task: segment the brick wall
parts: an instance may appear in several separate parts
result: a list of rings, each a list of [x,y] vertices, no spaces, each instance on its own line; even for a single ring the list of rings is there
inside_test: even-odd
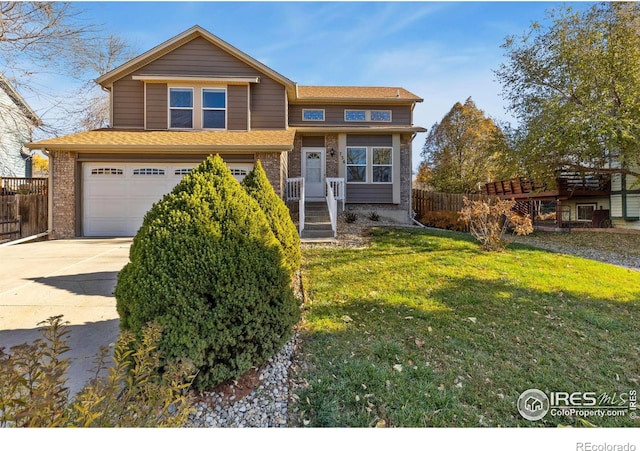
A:
[[[281,153],[261,153],[256,155],[256,159],[260,160],[268,179],[271,183],[274,189],[279,196],[282,196],[285,181],[281,169]]]
[[[330,134],[325,136],[326,156],[326,177],[339,177],[339,157],[338,134]],[[331,150],[332,148],[335,152],[334,156],[331,156]]]
[[[406,134],[401,135],[400,142],[401,178],[400,177],[401,189],[401,195],[400,204],[398,208],[408,212],[412,193],[411,194],[412,182],[412,148],[411,135]]]
[[[71,152],[56,151],[51,153],[51,168],[53,181],[52,200],[53,205],[52,212],[53,216],[52,233],[51,238],[55,239],[72,238],[76,236],[76,165],[77,153]]]

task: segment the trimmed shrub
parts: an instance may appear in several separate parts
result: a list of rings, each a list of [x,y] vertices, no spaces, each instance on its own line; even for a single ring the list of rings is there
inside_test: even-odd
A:
[[[301,258],[300,239],[297,229],[291,217],[289,210],[284,202],[276,193],[268,179],[260,161],[257,162],[254,168],[243,180],[242,185],[250,196],[257,201],[266,216],[271,229],[283,248],[286,264],[292,272],[296,272],[300,267]]]
[[[194,385],[200,389],[210,388],[223,381],[237,377],[272,356],[289,337],[301,313],[291,287],[291,277],[285,265],[282,248],[272,232],[263,211],[234,178],[220,157],[216,156],[207,159],[182,180],[173,190],[147,212],[130,250],[130,262],[119,272],[115,293],[122,328],[137,332],[150,321],[158,323],[164,332],[159,346],[168,360],[189,359],[199,371]]]
[[[419,222],[426,226],[443,229],[457,231],[466,231],[466,225],[461,219],[460,212],[444,211],[432,211],[426,213],[420,218]]]

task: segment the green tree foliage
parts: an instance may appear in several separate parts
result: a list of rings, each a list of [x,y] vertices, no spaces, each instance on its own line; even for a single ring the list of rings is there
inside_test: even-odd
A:
[[[167,359],[189,358],[200,372],[194,384],[201,389],[210,388],[222,381],[231,379],[262,363],[277,351],[288,338],[299,317],[299,308],[292,291],[290,275],[285,265],[282,248],[270,228],[265,215],[256,201],[250,197],[235,179],[220,157],[216,156],[207,159],[182,180],[177,186],[147,213],[131,247],[130,261],[119,274],[115,294],[122,328],[137,332],[150,321],[156,322],[164,329],[160,347]]]
[[[430,184],[435,191],[450,193],[472,193],[479,192],[483,184],[489,181],[502,178],[508,178],[511,174],[504,174],[504,167],[501,163],[501,157],[506,147],[506,142],[500,129],[491,118],[486,117],[483,111],[478,108],[469,97],[463,105],[457,102],[441,121],[432,127],[426,139],[421,155],[424,163],[429,169]]]
[[[243,180],[242,185],[250,196],[257,201],[266,216],[271,229],[283,248],[287,266],[293,272],[297,271],[300,267],[301,254],[300,247],[300,238],[296,227],[291,217],[289,210],[284,202],[276,193],[268,179],[260,161],[257,162],[254,168]]]
[[[606,2],[575,10],[571,7],[554,9],[548,12],[549,25],[535,23],[521,37],[509,36],[502,47],[506,50],[507,61],[496,72],[511,110],[519,120],[518,157],[536,179],[554,179],[554,172],[562,168],[575,171],[600,173],[613,172],[633,173],[633,165],[639,163],[640,121],[640,3]],[[609,168],[611,158],[621,163],[621,169]]]
[[[414,187],[418,189],[432,189],[430,184],[431,182],[431,170],[429,166],[426,161],[422,161],[419,165],[417,174],[414,180]]]
[[[70,360],[63,355],[70,350],[67,344],[69,334],[68,323],[63,321],[61,316],[54,316],[41,323],[42,337],[30,344],[26,343],[12,347],[9,353],[0,348],[0,427],[176,427],[184,425],[193,408],[193,399],[188,389],[195,374],[192,367],[186,362],[170,365],[166,371],[159,373],[161,358],[157,345],[162,332],[156,324],[143,328],[140,342],[129,332],[124,332],[117,341],[113,354],[113,365],[109,366],[108,376],[99,377],[107,367],[106,360],[109,350],[104,346],[96,357],[95,376],[70,402],[68,389],[65,385]]]

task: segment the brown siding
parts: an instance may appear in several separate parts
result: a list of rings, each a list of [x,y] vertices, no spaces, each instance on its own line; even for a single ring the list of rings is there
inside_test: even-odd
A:
[[[146,87],[146,129],[159,130],[167,129],[168,113],[167,109],[168,101],[168,91],[167,84],[161,83],[148,83]]]
[[[251,129],[279,129],[286,128],[286,103],[285,88],[273,80],[263,77],[260,84],[251,84]]]
[[[227,102],[227,117],[228,121],[227,128],[229,130],[248,130],[248,90],[247,86],[229,85],[227,92],[228,97]]]
[[[136,74],[198,76],[260,76],[259,72],[203,38],[198,37],[152,62],[136,71]]]
[[[393,203],[393,193],[391,184],[353,184],[347,183],[346,188],[346,203],[369,203],[373,204],[380,203]]]
[[[383,126],[396,125],[412,125],[412,115],[410,106],[398,105],[389,106],[385,105],[305,105],[294,104],[296,105],[289,105],[289,123],[298,125],[313,126],[370,124]],[[344,111],[348,109],[363,110],[392,110],[392,122],[344,122]],[[325,109],[325,121],[321,122],[315,121],[302,121],[302,109]]]
[[[303,136],[302,139],[302,146],[305,147],[325,147],[325,137],[323,136]]]
[[[144,128],[144,86],[142,82],[133,80],[129,76],[115,82],[113,88],[113,127],[118,128]]]
[[[392,146],[392,135],[347,135],[347,146]]]
[[[286,128],[286,111],[285,90],[284,86],[202,38],[196,38],[136,71],[134,75],[160,75],[195,76],[253,76],[260,77],[260,82],[256,84],[251,84],[250,104],[251,108],[251,121],[250,128],[255,129],[281,129]],[[234,130],[245,130],[248,126],[240,127],[240,114],[244,114],[247,122],[245,106],[242,113],[235,110],[239,98],[233,97],[233,109],[228,123],[233,125]],[[147,114],[166,114],[166,103],[162,112],[155,113],[148,110]],[[230,91],[230,105],[232,100]]]

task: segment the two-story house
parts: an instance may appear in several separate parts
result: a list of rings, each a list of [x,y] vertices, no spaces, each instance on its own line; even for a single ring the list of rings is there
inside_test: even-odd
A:
[[[24,145],[32,140],[33,129],[41,125],[41,120],[7,79],[0,73],[0,176],[9,177],[31,177],[31,154],[24,149]]]
[[[301,86],[273,70],[200,27],[195,26],[100,77],[97,82],[110,93],[111,111],[110,128],[90,131],[28,144],[31,149],[41,149],[50,156],[51,200],[53,216],[50,226],[54,238],[82,236],[130,236],[135,234],[147,210],[209,154],[220,154],[239,181],[260,160],[276,192],[285,198],[288,181],[304,179],[305,201],[325,201],[328,177],[340,179],[348,208],[372,209],[403,222],[409,221],[411,210],[411,143],[417,133],[426,129],[412,125],[414,105],[422,99],[402,88]]]

